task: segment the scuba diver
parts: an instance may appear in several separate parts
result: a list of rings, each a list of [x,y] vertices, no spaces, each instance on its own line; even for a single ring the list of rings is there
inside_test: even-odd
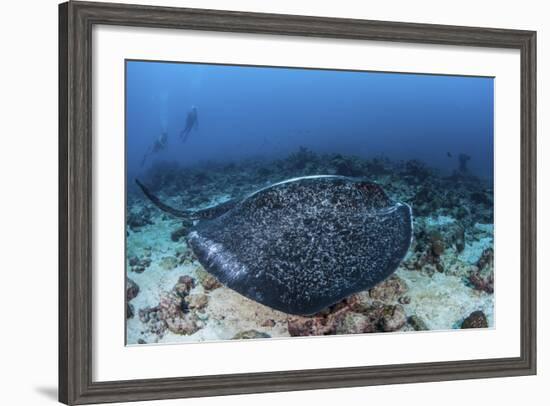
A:
[[[148,157],[153,154],[157,153],[163,150],[166,146],[168,138],[167,132],[163,131],[150,147],[148,148],[146,153],[144,155],[141,164],[142,168],[143,167]]]
[[[180,138],[181,136],[183,142],[187,142],[186,141],[190,134],[193,129],[197,129],[198,131],[198,119],[197,110],[195,106],[192,106],[191,110],[187,113],[186,122],[185,128],[180,132]]]

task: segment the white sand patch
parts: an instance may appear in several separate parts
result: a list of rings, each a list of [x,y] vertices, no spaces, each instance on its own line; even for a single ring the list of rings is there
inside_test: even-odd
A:
[[[202,317],[205,322],[205,326],[192,335],[179,335],[169,332],[157,342],[161,343],[215,341],[232,339],[237,333],[250,330],[266,333],[273,337],[289,337],[287,326],[287,315],[250,300],[228,288],[222,287],[207,293],[209,298],[208,304]],[[261,326],[267,319],[275,322],[275,326]]]
[[[181,275],[192,275],[194,267],[190,265],[178,265],[175,269],[167,270],[160,266],[162,259],[168,256],[174,256],[178,248],[185,247],[185,242],[174,243],[170,238],[171,232],[177,229],[179,222],[175,220],[161,220],[160,216],[154,219],[155,224],[144,227],[138,232],[129,234],[127,238],[127,257],[143,256],[150,251],[151,265],[142,273],[131,272],[127,266],[127,276],[138,284],[140,290],[137,296],[129,302],[134,308],[134,317],[127,320],[127,344],[136,344],[140,338],[148,342],[154,342],[157,337],[144,332],[147,328],[139,319],[139,309],[157,306],[163,293],[171,290]]]
[[[423,319],[428,327],[433,330],[459,328],[462,321],[474,311],[479,310],[483,311],[487,317],[489,327],[493,327],[493,295],[475,290],[467,286],[461,277],[442,273],[436,273],[431,276],[421,272],[400,269],[395,273],[406,282],[409,288],[407,294],[411,299],[410,304],[404,306],[408,316],[416,315]]]
[[[464,250],[459,256],[461,260],[470,264],[476,264],[485,249],[493,247],[493,232],[494,228],[492,224],[486,224],[476,223],[471,236],[469,237]]]
[[[440,216],[434,217],[429,217],[425,218],[425,224],[430,227],[437,227],[454,224],[457,222],[455,218],[448,216],[438,215]]]

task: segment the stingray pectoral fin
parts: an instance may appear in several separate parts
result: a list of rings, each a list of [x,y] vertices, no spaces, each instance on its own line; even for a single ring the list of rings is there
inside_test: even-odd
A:
[[[188,218],[192,216],[192,213],[188,210],[179,210],[172,207],[160,201],[160,199],[148,190],[146,186],[141,183],[138,179],[135,179],[136,184],[138,185],[148,199],[156,206],[161,210],[170,214],[178,218]]]

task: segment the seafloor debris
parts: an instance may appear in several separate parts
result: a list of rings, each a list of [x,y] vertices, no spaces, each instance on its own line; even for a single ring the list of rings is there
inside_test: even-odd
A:
[[[153,223],[151,219],[151,210],[148,206],[144,206],[135,211],[130,211],[127,216],[127,225],[131,230],[135,232],[148,225],[152,225]]]
[[[186,276],[181,276],[172,290],[161,295],[159,304],[153,307],[147,307],[139,310],[140,319],[147,327],[148,331],[162,338],[168,329],[174,334],[189,335],[194,333],[203,327],[203,323],[197,316],[194,310],[197,310],[201,308],[197,298],[189,300],[189,295],[195,284],[193,278]],[[195,306],[189,306],[192,301]]]
[[[248,331],[243,331],[236,334],[232,339],[236,340],[245,339],[264,338],[268,338],[272,337],[269,334],[255,330],[246,330]]]
[[[151,260],[150,255],[148,256],[142,257],[134,256],[129,259],[128,263],[130,267],[130,272],[140,273],[144,272],[151,264]]]
[[[138,285],[131,279],[130,278],[126,278],[126,298],[128,302],[137,296],[140,290]]]
[[[292,316],[288,317],[288,329],[291,336],[321,335],[396,331],[402,328],[407,322],[407,317],[402,305],[396,303],[407,291],[407,286],[400,278],[393,276],[371,290],[352,295],[327,310],[310,317]]]
[[[429,330],[429,329],[423,319],[416,315],[412,315],[408,318],[408,322],[412,327],[415,331],[420,331]]]
[[[200,283],[206,291],[210,291],[218,288],[222,286],[222,284],[212,275],[208,273],[200,266],[196,269],[196,274],[198,279]]]
[[[488,328],[488,323],[487,318],[483,312],[478,310],[471,313],[463,322],[461,326],[462,329],[477,328]]]
[[[469,281],[476,289],[484,291],[488,293],[494,293],[494,279],[493,256],[493,248],[486,248],[483,252],[480,258],[477,263],[477,269],[471,272],[469,276]]]
[[[167,270],[171,270],[177,267],[178,265],[178,261],[176,257],[172,256],[167,256],[162,258],[161,257],[159,264],[162,269]]]
[[[128,303],[137,296],[140,290],[138,285],[131,279],[130,278],[126,278],[126,318],[133,318],[134,316],[134,307],[132,304]]]

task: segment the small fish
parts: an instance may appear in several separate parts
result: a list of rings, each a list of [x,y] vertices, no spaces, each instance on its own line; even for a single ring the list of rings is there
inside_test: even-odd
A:
[[[447,156],[448,158],[452,158],[452,154],[449,152],[447,152]]]

